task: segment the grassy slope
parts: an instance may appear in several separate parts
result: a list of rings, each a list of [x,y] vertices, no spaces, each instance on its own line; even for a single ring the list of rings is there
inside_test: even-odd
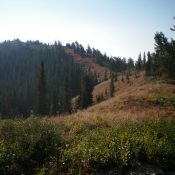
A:
[[[127,83],[126,78],[124,82],[121,81],[121,76],[118,77],[118,81],[115,83],[115,87],[116,91],[113,98],[110,98],[104,101],[89,108],[66,117],[59,117],[48,119],[58,123],[60,122],[66,125],[70,125],[75,122],[95,123],[98,119],[105,121],[109,125],[117,125],[122,123],[126,121],[143,121],[147,119],[166,118],[175,118],[175,113],[174,109],[172,105],[163,105],[157,104],[157,99],[162,96],[168,98],[174,94],[175,94],[175,86],[171,84],[167,84],[165,80],[150,80],[150,78],[145,78],[144,73],[142,72],[135,76],[135,72],[130,78],[130,83]],[[93,93],[95,97],[99,92],[104,93],[106,88],[109,88],[109,80],[100,84],[95,87]]]

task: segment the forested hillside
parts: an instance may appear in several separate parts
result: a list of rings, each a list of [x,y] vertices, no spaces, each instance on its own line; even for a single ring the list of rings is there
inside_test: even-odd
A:
[[[43,44],[37,41],[33,42],[29,41],[25,43],[18,40],[13,41],[6,41],[0,44],[0,109],[0,113],[2,117],[28,116],[32,113],[40,113],[37,108],[39,102],[38,98],[39,90],[39,84],[41,76],[41,62],[43,62],[44,79],[45,83],[41,85],[45,86],[45,93],[47,100],[46,102],[48,109],[44,114],[54,114],[60,112],[69,112],[69,102],[71,98],[79,94],[80,94],[80,80],[82,75],[90,73],[83,71],[81,67],[75,63],[73,61],[69,56],[65,54],[64,48],[62,47],[60,43],[56,43],[53,45],[49,45]]]
[[[24,117],[30,116],[31,114],[48,115],[54,115],[62,113],[67,113],[71,112],[71,100],[73,97],[80,96],[77,102],[77,107],[82,108],[86,107],[92,104],[92,95],[93,86],[98,83],[100,75],[95,71],[97,71],[96,67],[102,69],[104,77],[100,81],[103,81],[109,77],[109,71],[112,70],[118,71],[125,70],[127,66],[126,59],[119,58],[115,60],[106,56],[106,54],[103,55],[100,51],[90,48],[90,46],[86,49],[81,45],[76,42],[71,45],[67,44],[66,47],[62,46],[60,42],[56,42],[52,45],[40,43],[39,41],[31,41],[23,42],[17,39],[12,41],[5,41],[0,44],[0,115],[2,118],[17,117],[17,116]],[[74,59],[74,57],[65,51],[71,47],[83,61],[82,64],[78,64]],[[78,48],[83,48],[83,52],[81,54]],[[119,60],[122,64],[116,64]],[[89,62],[85,61],[88,56]],[[92,64],[96,66],[92,69]]]

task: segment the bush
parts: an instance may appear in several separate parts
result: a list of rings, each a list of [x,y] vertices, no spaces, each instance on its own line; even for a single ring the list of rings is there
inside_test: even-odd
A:
[[[69,174],[96,174],[103,170],[116,168],[118,170],[139,166],[145,163],[155,165],[166,170],[175,170],[175,120],[154,120],[146,121],[143,123],[135,123],[129,122],[124,124],[120,127],[115,127],[111,128],[105,124],[98,118],[100,124],[95,127],[90,126],[86,124],[73,124],[69,131],[63,131],[65,129],[60,129],[59,125],[55,125],[40,121],[36,119],[18,120],[10,120],[0,121],[0,174],[4,175],[17,174],[36,174],[40,175]],[[62,130],[64,133],[64,141],[62,134]]]
[[[97,171],[104,168],[115,167],[123,167],[127,166],[132,167],[137,166],[146,162],[151,163],[154,165],[157,165],[165,169],[169,169],[175,170],[175,133],[175,122],[161,121],[153,121],[142,124],[134,123],[127,124],[120,128],[103,128],[95,129],[86,134],[81,138],[77,141],[69,145],[69,146],[64,152],[64,165],[69,167],[69,170],[74,174],[80,173],[85,174],[90,170]]]
[[[58,158],[59,154],[59,149],[62,143],[62,139],[59,131],[55,125],[47,123],[43,123],[36,119],[29,119],[25,120],[10,120],[0,121],[0,170],[1,174],[36,174],[36,171],[44,164]]]
[[[171,95],[172,96],[158,96],[155,100],[155,104],[158,105],[166,107],[170,107],[175,108],[175,96]]]

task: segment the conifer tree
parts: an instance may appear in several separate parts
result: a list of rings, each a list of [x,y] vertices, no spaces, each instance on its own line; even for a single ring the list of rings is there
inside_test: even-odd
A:
[[[107,70],[105,69],[104,81],[106,81],[108,79],[107,74]]]
[[[138,57],[138,62],[137,60],[136,66],[137,70],[141,70],[142,68],[142,63],[141,52]]]
[[[124,84],[124,77],[122,72],[122,74],[121,80]]]
[[[46,78],[45,73],[44,64],[45,63],[41,62],[40,74],[39,76],[38,91],[38,106],[37,113],[40,115],[47,115],[49,112],[49,107],[47,94],[46,83]]]
[[[147,55],[147,62],[145,68],[146,75],[149,76],[152,74],[152,58],[150,52],[148,52]]]
[[[63,98],[62,106],[64,106],[62,108],[63,112],[70,112],[71,111],[70,98],[69,82],[68,76],[67,74],[64,81],[64,85]]]
[[[113,97],[114,95],[115,88],[114,85],[114,77],[113,73],[111,73],[111,77],[110,86],[110,97]]]
[[[92,95],[93,87],[93,83],[89,76],[85,75],[84,75],[81,80],[81,89],[79,101],[80,105],[79,105],[81,109],[85,108],[91,105],[92,105],[93,100],[92,102],[93,97]]]
[[[87,56],[92,56],[92,50],[90,46],[88,45],[87,49],[86,50]]]
[[[54,91],[52,99],[52,109],[51,114],[53,115],[57,115],[59,109],[58,108],[58,100],[57,93]]]
[[[117,72],[115,72],[114,79],[115,82],[117,82],[118,78]]]
[[[146,56],[144,51],[143,60],[143,66],[145,69],[146,63]]]
[[[127,66],[129,74],[130,75],[131,75],[131,71],[134,67],[134,60],[131,58],[129,58],[128,61]]]
[[[129,73],[126,73],[126,78],[128,84],[130,82]]]

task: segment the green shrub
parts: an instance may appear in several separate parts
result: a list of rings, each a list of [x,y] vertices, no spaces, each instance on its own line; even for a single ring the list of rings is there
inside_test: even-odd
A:
[[[113,168],[121,169],[127,167],[134,167],[144,163],[148,163],[159,166],[161,168],[174,171],[175,169],[175,120],[154,120],[146,121],[143,123],[135,123],[129,122],[124,124],[120,127],[115,127],[111,128],[100,121],[100,125],[94,127],[84,124],[73,124],[71,130],[64,132],[64,142],[63,140],[63,136],[60,130],[60,126],[42,122],[36,119],[29,119],[25,120],[10,120],[0,121],[0,174],[4,175],[17,174],[35,174],[39,175],[70,174],[95,174],[101,170]]]
[[[127,124],[120,128],[103,128],[95,129],[84,135],[79,140],[74,142],[67,147],[64,152],[63,158],[65,167],[69,166],[68,167],[72,174],[87,174],[88,170],[93,170],[98,171],[98,169],[113,167],[137,166],[143,163],[148,162],[160,166],[165,169],[170,169],[174,170],[175,164],[175,122],[163,121],[150,121],[143,124],[133,123]]]
[[[155,104],[166,107],[171,107],[175,108],[175,96],[171,95],[172,96],[160,96],[156,97],[155,101],[154,99]]]
[[[45,163],[51,161],[55,157],[59,156],[58,150],[62,143],[62,139],[58,130],[57,127],[52,124],[39,122],[39,120],[35,119],[28,119],[26,120],[9,120],[1,121],[0,128],[0,170],[1,174],[35,174],[37,169]]]

